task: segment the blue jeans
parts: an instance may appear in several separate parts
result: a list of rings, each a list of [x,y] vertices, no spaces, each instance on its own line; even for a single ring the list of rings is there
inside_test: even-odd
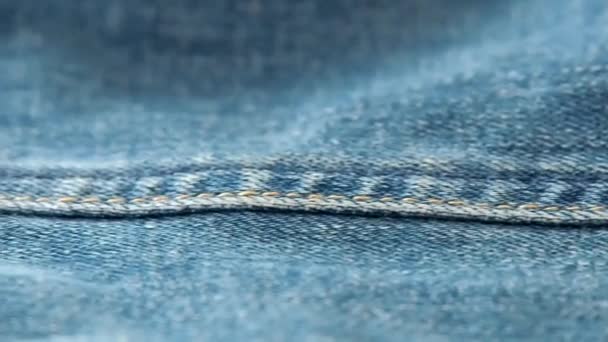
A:
[[[298,341],[405,340],[602,340],[608,338],[608,234],[608,4],[603,0],[484,1],[480,0],[282,1],[192,1],[0,0],[0,337],[4,340]]]

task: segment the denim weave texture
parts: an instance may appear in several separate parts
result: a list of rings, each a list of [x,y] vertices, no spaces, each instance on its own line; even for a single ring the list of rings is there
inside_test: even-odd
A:
[[[608,3],[604,0],[315,0],[171,1],[149,0],[0,0],[0,340],[208,340],[212,341],[457,340],[608,340],[607,257],[608,187]]]
[[[0,331],[4,340],[97,341],[428,341],[549,340],[596,341],[606,338],[608,291],[608,231],[600,229],[553,228],[532,225],[519,227],[489,224],[414,219],[355,217],[339,215],[245,212],[221,212],[174,217],[111,220],[23,217],[12,217],[3,221],[0,278],[2,297]]]
[[[6,73],[0,80],[4,96],[0,126],[1,159],[0,210],[10,212],[92,215],[113,215],[178,212],[223,208],[264,208],[358,212],[522,222],[603,224],[608,219],[606,178],[608,163],[605,153],[607,124],[606,93],[606,10],[604,1],[463,1],[419,1],[339,2],[308,1],[289,5],[282,2],[202,2],[179,0],[170,5],[151,1],[26,1],[18,2],[1,1],[3,47],[0,54]],[[199,194],[251,191],[260,193],[237,199],[192,200]],[[288,199],[287,193],[324,196],[313,201]],[[264,192],[280,192],[274,199],[257,195]],[[166,195],[171,201],[145,200]]]

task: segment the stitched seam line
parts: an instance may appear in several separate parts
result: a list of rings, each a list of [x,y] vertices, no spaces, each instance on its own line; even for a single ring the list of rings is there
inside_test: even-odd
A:
[[[288,198],[293,199],[298,198],[321,202],[331,201],[336,202],[344,201],[360,203],[394,203],[435,205],[439,205],[468,208],[481,208],[505,210],[512,210],[541,211],[558,213],[563,212],[600,212],[607,211],[608,207],[604,205],[545,205],[537,203],[473,203],[458,199],[403,197],[359,195],[328,195],[313,193],[302,193],[290,192],[284,193],[273,191],[267,191],[263,192],[250,190],[243,191],[212,193],[186,194],[171,196],[162,195],[146,197],[127,198],[123,197],[113,197],[104,199],[95,196],[85,197],[72,196],[52,197],[12,196],[0,195],[0,202],[41,203],[86,204],[90,205],[99,204],[142,204],[159,203],[173,201],[218,198],[238,197],[255,198]]]

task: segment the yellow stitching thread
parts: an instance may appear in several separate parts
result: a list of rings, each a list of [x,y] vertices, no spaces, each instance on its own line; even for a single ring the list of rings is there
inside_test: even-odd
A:
[[[243,196],[247,197],[259,195],[258,194],[256,191],[246,190],[247,191],[242,191],[238,193],[239,196]]]
[[[159,202],[165,202],[173,200],[188,200],[231,197],[237,196],[246,197],[275,197],[298,198],[306,198],[310,200],[323,200],[327,199],[360,202],[393,202],[400,201],[407,204],[466,206],[481,208],[491,208],[505,210],[518,209],[534,211],[539,210],[550,212],[568,211],[573,212],[583,210],[588,210],[596,212],[603,212],[608,210],[608,207],[600,205],[592,205],[585,207],[574,205],[562,207],[553,205],[545,206],[536,203],[514,204],[508,204],[470,203],[460,200],[445,200],[437,198],[426,198],[406,197],[397,199],[388,196],[382,197],[375,197],[367,195],[357,195],[351,196],[339,195],[307,194],[292,192],[284,194],[276,191],[260,192],[253,190],[245,190],[236,192],[206,193],[202,193],[194,195],[183,194],[170,197],[163,195],[148,198],[142,197],[135,198],[128,200],[123,197],[114,197],[102,201],[109,204],[118,204],[127,202],[137,204]],[[67,196],[56,198],[43,197],[33,198],[30,196],[9,196],[0,194],[0,200],[9,201],[47,203],[57,202],[66,204],[81,203],[89,204],[103,202],[97,197],[81,197]]]
[[[540,206],[536,204],[523,204],[518,207],[519,209],[530,210],[535,210],[540,208]]]
[[[153,201],[156,202],[162,202],[169,201],[170,199],[169,197],[165,196],[160,195],[162,196],[157,196],[152,198]]]
[[[512,209],[513,207],[511,205],[507,204],[500,204],[495,206],[496,209]]]
[[[62,197],[58,199],[58,202],[65,203],[72,203],[77,201],[77,198],[73,197]]]
[[[447,204],[454,206],[461,206],[467,204],[463,201],[457,200],[451,200],[453,201],[448,201]]]

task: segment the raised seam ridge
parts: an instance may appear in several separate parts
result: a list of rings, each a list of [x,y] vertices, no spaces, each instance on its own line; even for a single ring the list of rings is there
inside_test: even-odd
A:
[[[132,198],[116,197],[107,198],[93,197],[62,197],[0,196],[0,212],[53,214],[64,215],[119,216],[177,213],[187,211],[201,211],[207,209],[274,209],[360,213],[376,213],[445,218],[464,218],[488,221],[527,222],[568,224],[608,224],[608,207],[601,205],[544,205],[533,203],[473,203],[457,199],[375,196],[361,194],[353,196],[308,193],[244,190],[232,192],[188,194],[169,196],[164,195]]]

